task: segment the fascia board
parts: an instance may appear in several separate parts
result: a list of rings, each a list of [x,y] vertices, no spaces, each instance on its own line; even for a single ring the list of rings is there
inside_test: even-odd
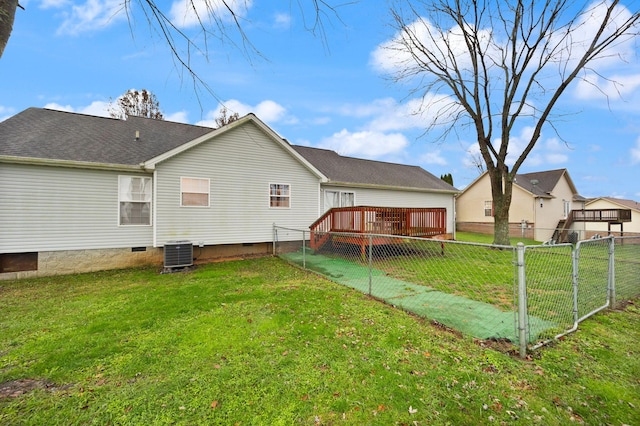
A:
[[[137,172],[144,172],[145,170],[139,165],[133,165],[106,163],[90,162],[66,160],[54,159],[48,159],[28,157],[6,156],[0,156],[0,163],[49,166],[54,167],[58,167],[75,168],[116,171]]]

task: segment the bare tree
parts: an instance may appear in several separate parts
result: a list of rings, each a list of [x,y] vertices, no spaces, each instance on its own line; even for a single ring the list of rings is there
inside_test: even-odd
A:
[[[159,102],[154,94],[144,89],[140,90],[130,89],[116,100],[116,105],[111,101],[108,109],[109,113],[112,118],[125,119],[129,116],[133,116],[144,117],[159,120],[164,120],[164,116],[160,110]]]
[[[12,31],[16,11],[17,7],[23,8],[19,4],[18,0],[0,0],[0,57],[1,57],[7,44],[10,35]]]
[[[385,45],[385,51],[394,61],[392,75],[396,81],[412,81],[413,93],[422,96],[425,105],[437,119],[430,126],[441,126],[449,133],[456,126],[468,126],[477,138],[480,154],[490,178],[494,212],[494,244],[509,244],[509,212],[515,175],[540,138],[544,125],[554,129],[555,107],[569,85],[576,79],[586,80],[590,72],[602,77],[598,69],[601,59],[610,59],[629,46],[638,33],[639,13],[621,6],[619,0],[598,0],[590,4],[560,0],[527,1],[521,0],[416,0],[396,2],[391,10],[394,26],[398,31],[396,37]],[[518,149],[512,142],[512,133],[528,125],[533,129],[523,148]],[[442,95],[439,103],[429,102],[434,93]]]
[[[229,113],[227,108],[223,106],[220,111],[218,117],[216,117],[215,122],[218,129],[223,126],[231,123],[239,119],[239,113],[235,112],[233,113]]]
[[[472,166],[477,170],[479,175],[482,175],[485,171],[485,164],[482,156],[480,152],[468,152],[469,158],[469,160]]]
[[[177,68],[192,80],[195,92],[199,99],[202,88],[216,97],[214,92],[200,76],[194,66],[193,58],[202,57],[209,61],[209,47],[211,43],[226,44],[243,52],[248,60],[262,56],[259,50],[248,37],[244,29],[247,22],[243,14],[250,6],[252,0],[185,0],[181,19],[171,14],[165,3],[154,0],[123,0],[119,13],[126,13],[132,36],[136,34],[136,21],[139,17],[146,22],[148,29],[166,43],[174,59]],[[332,19],[340,20],[337,8],[359,0],[297,0],[296,3],[304,22],[305,28],[325,41],[325,23]],[[18,0],[0,0],[0,58],[10,37]],[[182,23],[175,21],[180,19],[187,20],[195,26],[195,31],[187,31]]]

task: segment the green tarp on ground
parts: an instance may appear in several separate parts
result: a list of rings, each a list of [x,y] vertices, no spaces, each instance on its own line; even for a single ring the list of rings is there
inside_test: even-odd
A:
[[[293,263],[319,273],[337,283],[350,287],[425,318],[429,318],[470,336],[482,339],[507,339],[516,343],[518,340],[513,311],[505,312],[492,305],[472,300],[464,297],[435,290],[427,286],[408,282],[388,276],[383,270],[370,269],[366,266],[343,258],[314,254],[309,251],[282,254],[281,257]],[[557,326],[553,323],[529,316],[529,342],[535,342],[542,333]]]

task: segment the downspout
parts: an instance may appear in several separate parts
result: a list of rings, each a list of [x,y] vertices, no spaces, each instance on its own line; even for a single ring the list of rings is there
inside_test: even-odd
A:
[[[153,208],[152,213],[153,211],[153,221],[152,225],[153,233],[153,248],[159,247],[157,245],[157,188],[158,184],[157,179],[157,170],[154,169],[153,174],[153,203],[152,201]]]
[[[538,233],[539,225],[537,221],[537,197],[533,196],[533,212],[534,230],[533,237],[535,241],[539,241],[538,237]]]
[[[453,218],[453,222],[452,226],[453,232],[452,231],[453,240],[456,240],[456,203],[457,195],[452,196],[452,208]]]

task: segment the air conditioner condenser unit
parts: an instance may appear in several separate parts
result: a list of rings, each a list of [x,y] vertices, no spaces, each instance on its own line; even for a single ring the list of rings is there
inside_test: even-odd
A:
[[[164,244],[164,268],[177,268],[191,266],[193,265],[193,245],[191,241],[170,241]]]

